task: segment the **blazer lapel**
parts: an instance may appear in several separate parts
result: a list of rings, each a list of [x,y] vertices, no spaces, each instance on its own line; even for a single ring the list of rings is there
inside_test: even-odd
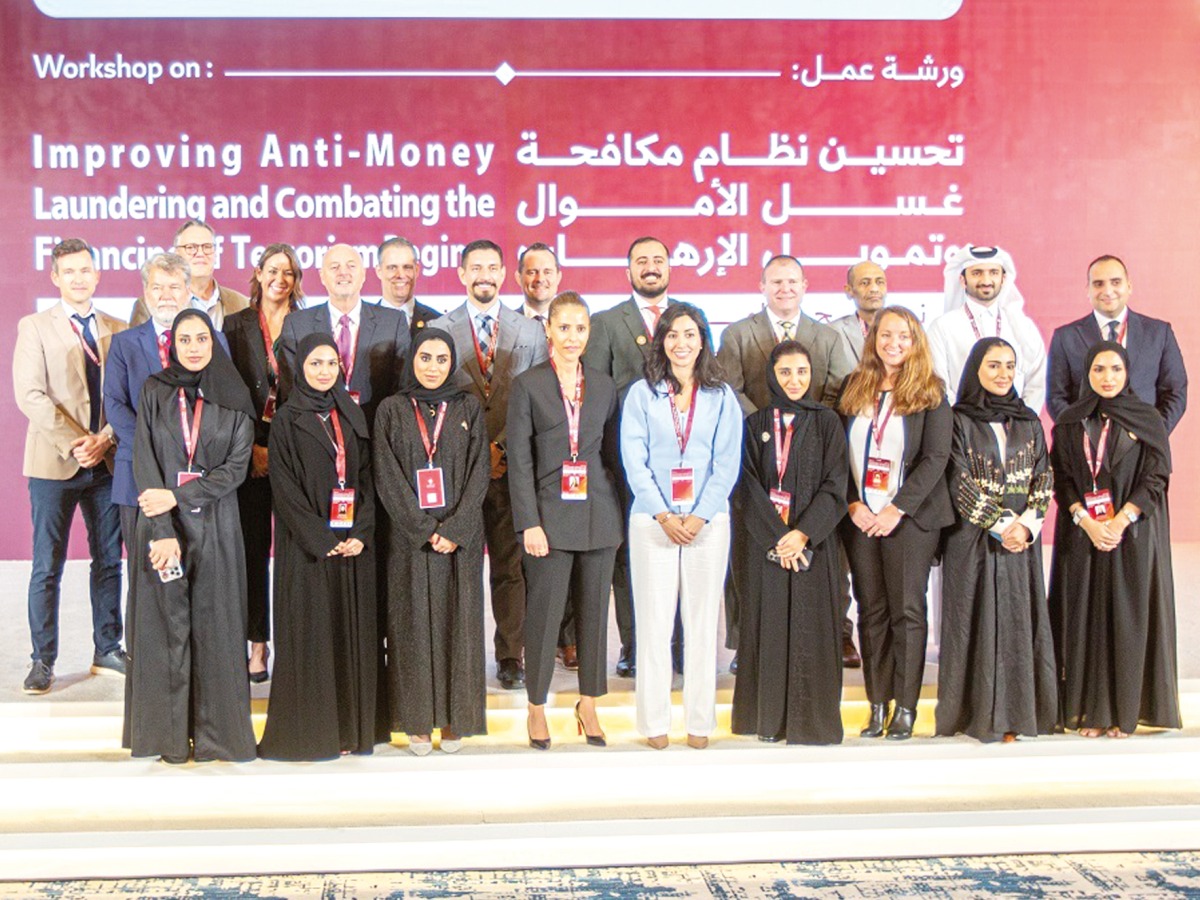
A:
[[[138,327],[141,333],[137,336],[137,344],[143,355],[147,372],[152,374],[163,369],[158,349],[158,345],[155,328],[152,321],[149,321]]]
[[[448,329],[455,341],[459,359],[459,368],[477,388],[481,394],[486,394],[488,387],[479,364],[471,316],[470,301],[447,314]]]
[[[498,378],[505,377],[512,369],[510,361],[516,345],[517,332],[524,320],[522,316],[502,305],[498,317],[498,324],[499,330],[496,350],[492,363],[492,374],[493,386]]]
[[[62,343],[64,354],[64,364],[76,377],[86,396],[87,383],[83,350],[78,337],[61,306],[54,306],[51,311],[51,318],[55,333]]]
[[[376,327],[375,307],[369,304],[362,303],[360,307],[360,321],[355,350],[355,362],[351,380],[360,389],[370,378],[370,356],[373,335]]]
[[[648,333],[645,321],[635,300],[631,298],[622,305],[622,319],[632,338],[644,357],[648,355],[651,337]]]
[[[921,445],[925,413],[905,416],[903,420],[905,445],[903,450],[904,472],[906,473],[911,466]]]
[[[774,332],[767,311],[763,310],[753,315],[751,322],[751,331],[754,341],[762,355],[764,361],[768,359],[776,344]]]

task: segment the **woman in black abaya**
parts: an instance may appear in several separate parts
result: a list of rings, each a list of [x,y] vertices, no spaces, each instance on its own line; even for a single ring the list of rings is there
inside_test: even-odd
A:
[[[440,749],[449,753],[460,749],[463,736],[486,734],[482,505],[489,481],[490,457],[482,411],[477,399],[457,386],[454,340],[447,332],[427,326],[413,342],[399,392],[380,403],[375,424],[375,461],[379,496],[392,521],[386,553],[388,619],[388,685],[392,729],[409,735],[411,753],[424,756],[432,750],[432,731],[440,729]],[[428,482],[431,468],[441,472],[441,493],[417,489]]]
[[[320,760],[346,753],[368,754],[387,734],[378,721],[380,645],[377,630],[373,546],[374,498],[366,417],[344,387],[336,345],[329,334],[310,334],[300,342],[296,356],[300,370],[292,394],[274,417],[269,440],[271,486],[276,518],[276,547],[274,588],[276,657],[266,725],[258,754],[266,759]]]
[[[950,489],[959,519],[945,534],[936,735],[964,733],[981,741],[1013,740],[1019,735],[1031,737],[1054,731],[1057,711],[1053,643],[1046,600],[1039,535],[1052,491],[1052,477],[1043,431],[1037,414],[1024,404],[1013,387],[1017,359],[1013,347],[1001,338],[986,338],[976,343],[963,368],[954,416],[954,432],[949,469]]]
[[[246,476],[253,438],[253,407],[248,393],[229,357],[217,345],[211,322],[204,313],[188,308],[175,317],[169,368],[149,377],[142,389],[135,437],[134,474],[139,493],[137,542],[130,550],[135,635],[126,708],[132,756],[160,756],[165,763],[182,764],[193,754],[196,760],[247,761],[255,756],[246,665],[247,592],[236,491]],[[168,576],[178,563],[183,575],[164,581],[160,573]]]
[[[1061,414],[1054,429],[1052,455],[1058,511],[1051,576],[1050,603],[1060,673],[1060,724],[1087,737],[1128,737],[1139,725],[1180,728],[1173,582],[1167,502],[1170,457],[1166,427],[1154,407],[1136,398],[1128,383],[1129,356],[1119,343],[1099,342],[1089,352],[1079,401]]]
[[[845,514],[848,467],[845,436],[838,414],[820,404],[802,399],[811,379],[811,358],[799,343],[787,340],[775,346],[768,361],[767,380],[771,395],[770,404],[745,420],[741,475],[733,499],[749,543],[745,570],[738,573],[738,584],[743,586],[738,674],[733,698],[732,731],[741,734],[757,734],[762,741],[814,744],[840,743],[843,736],[840,708],[842,677],[842,624],[836,527]]]

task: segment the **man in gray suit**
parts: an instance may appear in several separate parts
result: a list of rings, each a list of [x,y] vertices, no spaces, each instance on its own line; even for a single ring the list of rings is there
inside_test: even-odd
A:
[[[494,640],[498,682],[508,690],[525,686],[522,660],[525,605],[525,586],[511,509],[505,448],[508,395],[513,378],[548,358],[545,330],[540,323],[508,308],[499,302],[499,290],[506,277],[501,248],[491,241],[478,240],[465,245],[457,272],[467,294],[467,302],[430,323],[453,336],[459,366],[457,378],[462,387],[476,396],[484,411],[491,452],[491,479],[483,507],[485,531],[489,558],[491,595],[496,628]]]
[[[728,326],[723,334],[718,357],[725,380],[733,388],[746,415],[768,406],[770,395],[766,375],[768,359],[775,345],[784,340],[796,340],[808,351],[812,368],[811,381],[806,397],[833,407],[843,382],[853,367],[849,349],[839,333],[803,314],[800,306],[808,286],[801,264],[793,256],[779,255],[769,260],[763,270],[759,286],[766,302],[764,309]],[[737,585],[731,577],[727,582],[726,598],[727,646],[736,650],[738,637]],[[847,665],[859,664],[847,620],[843,622],[843,662]],[[736,554],[740,545],[736,543],[731,551]],[[736,671],[736,659],[731,670]]]
[[[648,236],[636,239],[629,248],[627,276],[632,290],[631,298],[592,317],[590,335],[584,358],[585,364],[600,369],[614,378],[622,404],[629,385],[643,378],[643,369],[655,327],[665,307],[674,301],[667,296],[670,278],[669,252],[663,240]],[[622,646],[615,673],[622,678],[635,676],[635,628],[629,572],[628,546],[624,543],[618,548],[613,576],[614,607]],[[624,517],[622,533],[628,534],[628,513],[632,500],[623,470],[617,476]]]
[[[887,293],[887,282],[884,270],[873,262],[865,260],[848,268],[845,289],[846,297],[854,302],[857,311],[832,321],[829,326],[842,335],[847,344],[852,361],[856,364],[861,358],[865,338],[878,313],[884,306]]]

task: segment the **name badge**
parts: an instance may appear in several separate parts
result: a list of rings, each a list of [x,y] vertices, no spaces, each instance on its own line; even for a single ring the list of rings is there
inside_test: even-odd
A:
[[[670,475],[672,504],[690,504],[694,502],[694,470],[690,467],[677,467],[671,469]]]
[[[177,473],[177,487],[181,487],[192,481],[200,479],[203,473],[201,472],[187,471],[181,471]]]
[[[791,497],[790,492],[777,489],[771,489],[769,493],[771,502],[784,523],[787,524],[789,520]]]
[[[442,467],[418,469],[416,478],[418,502],[421,509],[433,509],[445,507],[444,479]]]
[[[277,403],[276,387],[272,387],[270,390],[265,402],[263,412],[261,418],[264,422],[271,422],[275,415]]]
[[[889,486],[892,462],[888,459],[879,457],[869,457],[863,483],[864,490],[885,493],[889,490]]]
[[[1098,490],[1084,493],[1084,499],[1088,514],[1092,518],[1099,521],[1106,521],[1112,518],[1115,512],[1110,490]]]
[[[361,396],[360,392],[356,391],[348,391],[349,395],[352,400],[355,404],[361,405]]]
[[[330,527],[337,529],[350,529],[354,523],[355,489],[333,489],[331,497],[330,518]]]
[[[564,461],[562,466],[561,499],[565,501],[581,501],[587,499],[587,461]]]

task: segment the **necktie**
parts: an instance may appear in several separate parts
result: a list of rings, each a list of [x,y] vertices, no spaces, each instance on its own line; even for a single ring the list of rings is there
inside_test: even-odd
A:
[[[1118,342],[1118,321],[1110,321],[1107,326],[1109,334],[1107,339],[1111,342]]]
[[[492,375],[492,367],[488,359],[493,337],[493,331],[492,316],[485,314],[480,314],[476,317],[477,327],[477,336],[484,372],[485,379],[490,382]]]
[[[92,355],[85,354],[85,370],[90,406],[90,418],[89,429],[92,434],[99,431],[102,406],[101,373],[100,366],[92,357],[99,359],[98,345],[89,330],[88,324],[93,315],[83,316],[76,314],[71,317],[79,324],[80,336],[90,350]]]
[[[169,364],[169,353],[171,342],[171,331],[165,331],[158,337],[158,352],[163,370],[167,368]]]
[[[651,327],[651,337],[656,330],[662,314],[662,308],[657,305],[651,305],[646,308],[651,313],[653,320]]]
[[[351,333],[350,329],[351,321],[349,315],[343,314],[339,321],[336,342],[339,357],[341,361],[343,372],[347,377],[347,387],[348,385],[348,377],[352,370]]]
[[[793,340],[793,335],[794,323],[789,321],[784,321],[779,324],[783,332],[783,340],[788,341]]]

